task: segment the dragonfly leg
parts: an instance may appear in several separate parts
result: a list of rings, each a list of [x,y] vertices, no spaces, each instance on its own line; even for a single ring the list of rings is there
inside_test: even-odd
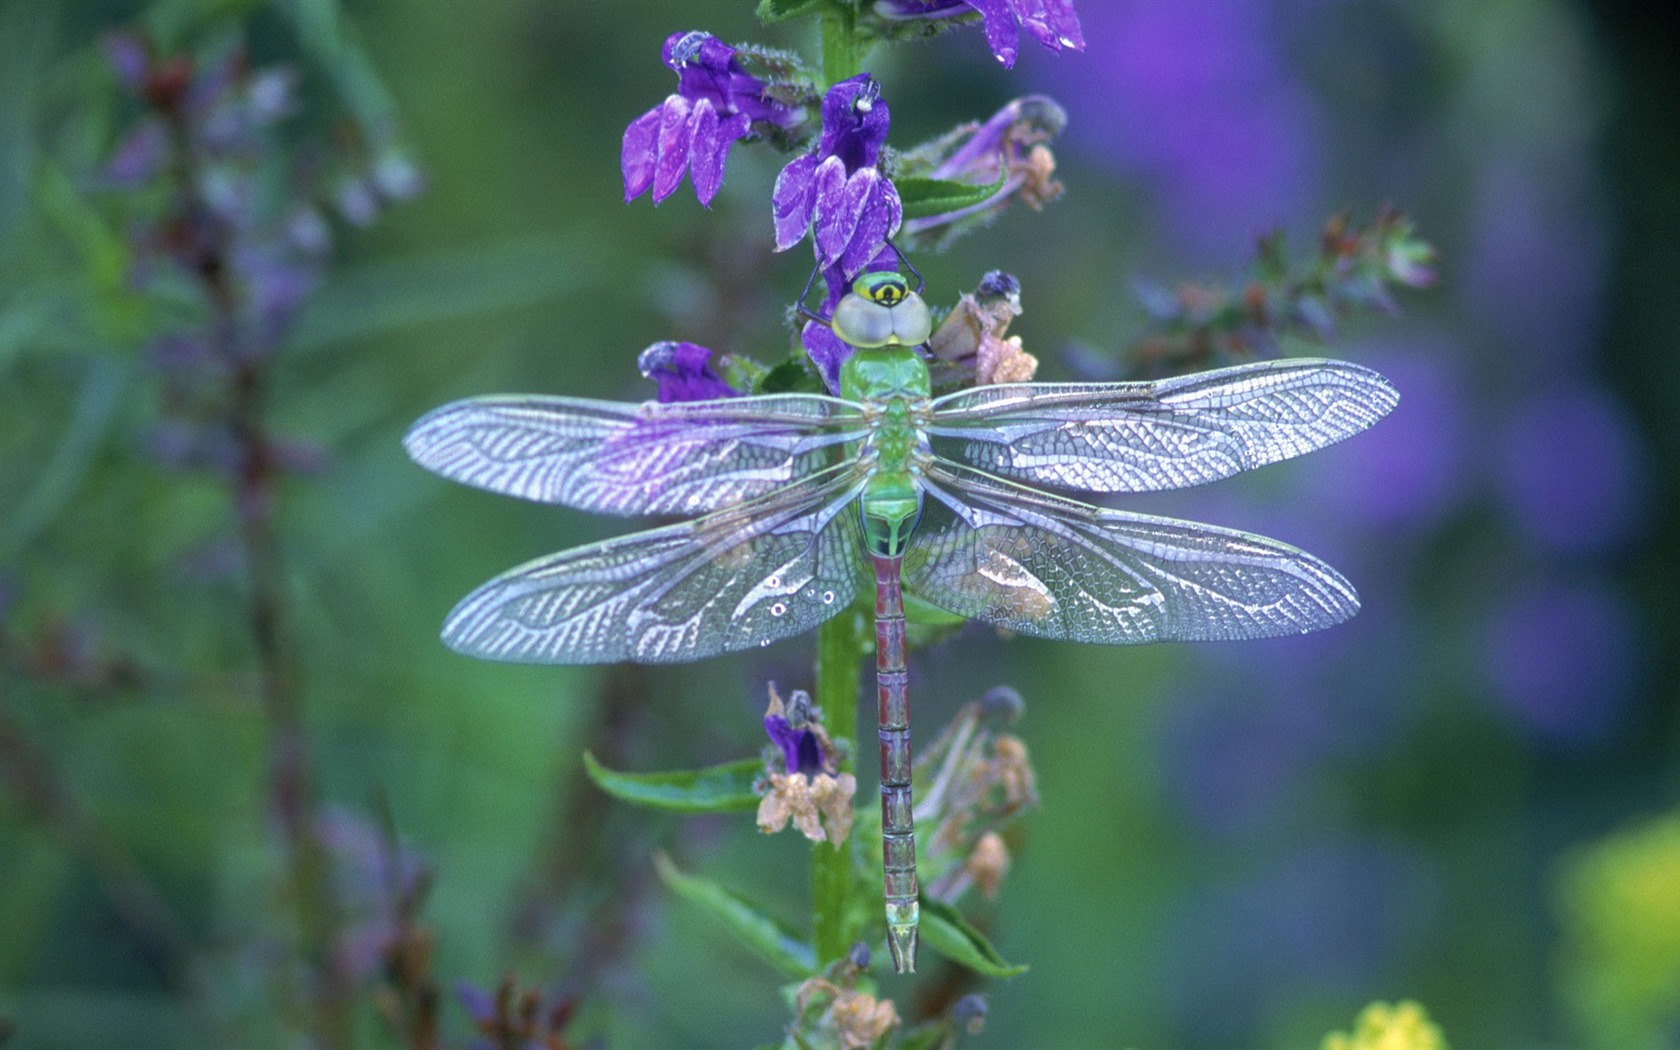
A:
[[[874,556],[877,592],[875,621],[884,879],[889,948],[898,974],[915,972],[919,911],[911,779],[912,766],[905,647],[905,628],[898,557]]]

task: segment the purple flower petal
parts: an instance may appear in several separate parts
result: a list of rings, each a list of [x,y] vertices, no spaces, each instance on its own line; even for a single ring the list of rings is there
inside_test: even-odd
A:
[[[654,176],[652,190],[654,202],[658,203],[671,195],[679,184],[688,165],[692,132],[690,103],[679,95],[670,95],[662,106],[657,140]]]
[[[657,154],[657,139],[663,104],[648,111],[629,125],[624,133],[621,157],[621,165],[625,188],[625,199],[627,203],[648,190],[652,185]]]
[[[853,349],[837,337],[828,326],[814,322],[807,322],[801,333],[801,340],[808,354],[819,369],[829,389],[838,393],[840,368]]]
[[[703,206],[708,206],[721,181],[728,143],[719,140],[719,119],[717,109],[708,99],[700,98],[693,105],[689,120],[688,164],[692,183],[698,199]]]
[[[1007,68],[1012,68],[1017,58],[1019,31],[1015,15],[1008,0],[969,0],[969,5],[980,12],[987,41],[995,57]]]
[[[690,176],[700,203],[708,207],[721,185],[728,151],[731,144],[745,135],[750,127],[750,121],[743,113],[721,119],[716,109],[708,102],[703,100],[696,104],[693,139],[690,151]]]
[[[831,267],[848,243],[856,224],[856,217],[848,208],[848,179],[844,163],[838,157],[829,157],[819,165],[813,177],[813,197],[812,218],[815,244],[820,265],[825,268]]]
[[[815,733],[806,727],[794,728],[785,716],[771,715],[762,719],[768,737],[782,750],[786,773],[798,773],[813,774],[821,772],[823,768],[821,746]]]
[[[669,341],[650,345],[639,357],[638,366],[643,375],[657,382],[657,399],[662,403],[709,400],[738,396],[740,392],[731,387],[712,367],[712,351],[694,343]]]
[[[886,246],[887,238],[897,232],[902,218],[902,204],[894,185],[873,169],[865,169],[854,174],[848,186],[848,208],[854,199],[858,199],[855,229],[839,260],[839,266],[846,279],[856,277]]]
[[[815,154],[805,154],[788,163],[778,175],[773,192],[772,201],[776,251],[785,251],[803,239],[811,225],[814,197],[815,174],[819,166],[819,157]]]
[[[1071,0],[1011,0],[1021,27],[1044,47],[1058,52],[1064,49],[1082,50],[1084,46],[1082,32]]]

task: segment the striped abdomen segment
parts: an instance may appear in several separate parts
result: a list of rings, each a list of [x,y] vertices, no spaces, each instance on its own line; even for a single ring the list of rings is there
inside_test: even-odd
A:
[[[900,576],[901,557],[872,555],[876,581],[875,631],[876,635],[878,715],[885,899],[890,948],[897,973],[914,972],[917,943],[918,900],[911,778],[912,765],[905,643],[905,624]]]

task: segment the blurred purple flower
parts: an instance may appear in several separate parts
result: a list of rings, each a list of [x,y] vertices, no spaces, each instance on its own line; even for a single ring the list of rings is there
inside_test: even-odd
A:
[[[1529,586],[1494,612],[1485,627],[1483,664],[1496,702],[1529,729],[1558,743],[1600,738],[1618,721],[1629,701],[1636,668],[1635,616],[1623,594],[1599,581],[1565,582],[1552,580]]]
[[[1464,302],[1497,331],[1507,353],[1520,353],[1525,368],[1559,378],[1595,346],[1602,313],[1609,222],[1583,199],[1593,177],[1585,171],[1571,171],[1564,162],[1538,164],[1525,157],[1504,157],[1488,163],[1471,215],[1476,218],[1463,281],[1457,282]]]
[[[1329,729],[1322,716],[1322,704],[1270,692],[1246,693],[1216,701],[1203,698],[1169,706],[1174,713],[1164,744],[1170,786],[1190,818],[1207,830],[1226,834],[1271,824],[1284,805],[1285,798],[1322,751]]]
[[[1107,0],[1086,8],[1083,28],[1099,61],[1054,64],[1045,73],[1072,114],[1069,139],[1090,154],[1113,162],[1129,176],[1152,178],[1163,205],[1162,224],[1173,230],[1179,252],[1197,258],[1227,258],[1261,227],[1315,227],[1320,171],[1320,115],[1312,95],[1289,69],[1270,23],[1271,4],[1160,3],[1155,0]]]
[[[1521,532],[1544,551],[1565,554],[1600,553],[1613,548],[1627,536],[1637,519],[1640,490],[1639,453],[1633,423],[1623,406],[1606,391],[1583,384],[1572,389],[1541,394],[1519,405],[1501,429],[1497,450],[1498,478],[1507,506]]]
[[[902,221],[902,206],[896,189],[877,167],[890,124],[889,108],[879,96],[878,84],[866,73],[833,85],[822,102],[823,131],[817,149],[786,164],[776,181],[772,199],[777,251],[784,251],[798,243],[813,226],[818,266],[839,271],[842,282],[849,282],[881,252]]]
[[[1465,496],[1475,460],[1469,441],[1470,410],[1466,378],[1448,364],[1452,355],[1445,349],[1421,347],[1401,353],[1372,352],[1364,361],[1384,374],[1401,392],[1401,403],[1382,424],[1359,437],[1313,457],[1297,469],[1307,506],[1336,507],[1336,513],[1362,525],[1393,530],[1423,530],[1438,524]]]
[[[168,130],[161,119],[147,117],[130,129],[118,143],[105,169],[105,178],[116,187],[126,189],[134,188],[148,181],[162,171],[169,156],[170,144]]]
[[[1084,50],[1085,42],[1072,0],[877,0],[874,9],[878,15],[892,20],[937,19],[979,12],[988,44],[996,58],[1006,67],[1013,67],[1018,54],[1020,32],[1024,30],[1042,45],[1052,51]]]
[[[738,396],[740,392],[731,387],[712,366],[712,351],[695,343],[667,341],[650,345],[638,358],[638,366],[643,375],[657,383],[657,398],[661,403],[706,400]]]
[[[108,62],[122,84],[131,91],[139,94],[144,88],[153,63],[147,40],[136,33],[119,31],[108,34],[102,39]]]
[[[655,204],[672,195],[687,170],[701,205],[709,205],[721,184],[729,146],[749,134],[755,121],[787,128],[799,123],[803,109],[777,100],[765,82],[747,73],[736,58],[738,51],[705,32],[693,31],[669,36],[662,51],[664,63],[679,74],[678,91],[631,123],[623,135],[621,161],[627,203],[651,188]]]
[[[1358,840],[1325,844],[1275,860],[1253,877],[1217,879],[1188,892],[1167,934],[1174,951],[1163,960],[1176,1012],[1195,1045],[1245,1046],[1268,1002],[1294,999],[1306,987],[1316,995],[1350,994],[1375,977],[1392,958],[1427,941],[1438,898],[1437,875],[1416,852],[1394,841]]]

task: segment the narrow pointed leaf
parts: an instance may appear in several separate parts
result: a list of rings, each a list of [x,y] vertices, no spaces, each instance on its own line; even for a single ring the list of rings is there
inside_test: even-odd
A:
[[[761,22],[768,24],[816,12],[821,5],[821,0],[760,0],[756,13]]]
[[[708,879],[682,872],[664,853],[655,856],[656,869],[664,884],[678,896],[699,906],[721,922],[746,945],[790,978],[800,980],[810,977],[816,970],[814,949],[784,929],[779,923],[760,912],[752,905]]]
[[[919,178],[900,178],[893,180],[902,205],[902,213],[905,220],[924,218],[960,210],[985,202],[1003,190],[1007,175],[1002,173],[993,184],[976,184],[951,180]]]
[[[948,958],[984,975],[996,978],[1007,978],[1027,972],[1028,966],[1010,964],[1002,958],[986,937],[971,925],[953,905],[923,895],[921,899],[921,937],[932,948]]]
[[[753,758],[700,769],[641,773],[622,773],[605,768],[589,752],[584,753],[584,764],[589,777],[604,791],[622,800],[676,812],[689,813],[717,813],[753,811],[760,805],[759,797],[753,792],[753,782],[764,770],[762,759]]]

